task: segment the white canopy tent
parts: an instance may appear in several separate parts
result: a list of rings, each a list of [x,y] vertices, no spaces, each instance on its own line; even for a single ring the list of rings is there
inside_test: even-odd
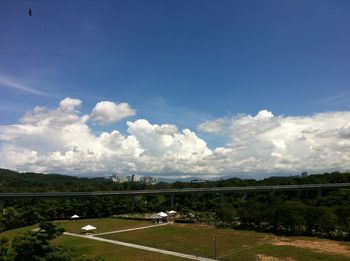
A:
[[[71,215],[71,219],[77,219],[81,217],[77,215],[73,215],[72,217]]]
[[[177,212],[173,210],[171,210],[167,212],[169,213],[167,214],[176,214]]]
[[[159,212],[157,215],[161,216],[163,218],[169,216],[167,214],[163,212]]]
[[[155,214],[150,217],[153,219],[162,219],[162,216],[158,215],[159,214]]]
[[[88,231],[96,230],[97,228],[93,226],[89,225],[82,227],[81,230]]]

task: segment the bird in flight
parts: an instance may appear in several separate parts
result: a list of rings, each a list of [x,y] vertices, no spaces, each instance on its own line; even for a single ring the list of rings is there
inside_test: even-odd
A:
[[[33,9],[29,8],[28,13],[29,16],[32,16],[32,10]]]

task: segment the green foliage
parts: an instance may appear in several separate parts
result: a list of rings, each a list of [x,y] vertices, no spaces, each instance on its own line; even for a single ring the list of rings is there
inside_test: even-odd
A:
[[[9,239],[5,237],[4,237],[0,239],[0,261],[5,261],[9,260]]]
[[[49,253],[45,255],[45,260],[48,261],[71,261],[72,259],[72,254],[66,249],[65,249],[58,247],[52,247],[50,252]]]
[[[336,208],[335,213],[337,217],[338,222],[339,222],[341,229],[347,233],[347,238],[350,239],[350,206],[340,206]]]
[[[287,201],[282,204],[276,205],[273,212],[272,211],[271,219],[275,230],[283,230],[289,234],[299,235],[303,232],[303,228],[306,222],[305,221],[306,206],[302,203],[297,201]]]
[[[226,224],[231,224],[234,220],[235,215],[236,217],[236,213],[235,209],[227,205],[217,209],[216,215],[219,220],[223,223]]]
[[[70,259],[54,259],[61,255],[64,258],[61,251],[58,251],[50,245],[50,240],[62,234],[64,230],[51,222],[42,222],[37,230],[30,230],[22,234],[17,235],[14,239],[12,243],[12,247],[14,254],[14,260],[17,261],[40,260],[48,260],[47,258],[53,258],[51,260],[68,260]]]
[[[102,257],[98,256],[94,258],[90,257],[89,257],[84,256],[79,258],[75,261],[103,261],[106,260]]]
[[[2,215],[5,217],[4,222],[4,224],[7,230],[8,229],[15,228],[19,226],[20,224],[20,215],[16,209],[12,207],[8,207],[7,209],[6,207],[6,214]]]
[[[154,188],[154,186],[136,182],[119,184],[103,178],[80,178],[66,175],[52,174],[46,175],[34,173],[22,173],[0,168],[0,193],[7,192],[51,192],[55,191],[60,192],[70,192],[74,191],[78,192],[87,191],[101,191],[128,190],[132,189],[134,190]]]

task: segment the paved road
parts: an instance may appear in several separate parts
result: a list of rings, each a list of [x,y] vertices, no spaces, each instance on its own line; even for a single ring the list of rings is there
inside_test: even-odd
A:
[[[79,237],[87,239],[95,240],[113,244],[128,247],[134,248],[142,250],[149,251],[161,254],[169,255],[183,258],[192,260],[203,261],[216,261],[216,260],[208,258],[200,257],[192,255],[177,252],[160,249],[151,247],[144,246],[136,244],[128,243],[120,241],[101,238],[90,235],[89,236],[76,234],[67,232],[65,232],[64,235]]]
[[[125,232],[138,230],[150,228],[155,227],[161,226],[168,225],[168,223],[161,223],[163,224],[158,224],[154,225],[146,226],[134,228],[121,230],[106,232],[94,234],[91,236],[97,236],[111,234],[120,233]]]

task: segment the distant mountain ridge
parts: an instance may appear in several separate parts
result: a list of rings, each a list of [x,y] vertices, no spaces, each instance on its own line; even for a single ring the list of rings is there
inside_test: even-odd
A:
[[[251,179],[244,179],[232,176],[219,177],[214,180],[207,180],[196,177],[189,177],[178,179],[159,178],[160,184],[151,185],[138,182],[116,183],[102,177],[96,178],[91,178],[71,176],[58,174],[43,174],[27,172],[28,173],[21,173],[14,171],[0,168],[0,192],[50,192],[97,191],[110,191],[129,190],[152,189],[182,188],[195,187],[253,186],[260,185],[276,185],[324,183],[333,183],[350,182],[350,173],[341,173],[337,172],[311,175],[304,177],[298,175],[290,176],[275,176],[259,180]]]

